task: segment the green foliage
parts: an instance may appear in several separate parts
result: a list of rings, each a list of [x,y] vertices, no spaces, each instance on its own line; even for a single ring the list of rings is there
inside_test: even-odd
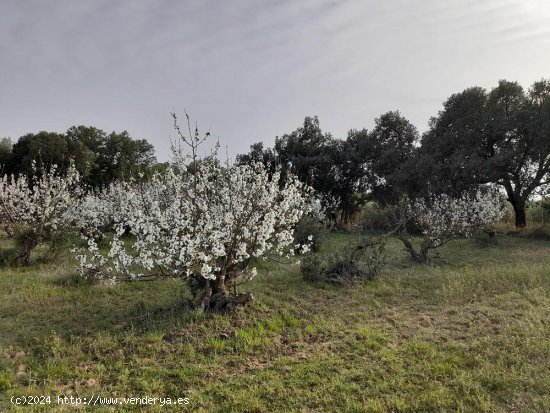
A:
[[[516,82],[501,80],[497,87],[488,92],[478,87],[470,88],[451,96],[444,104],[444,109],[431,121],[430,130],[422,137],[422,144],[415,168],[411,168],[410,181],[423,184],[423,191],[456,193],[482,183],[495,183],[503,187],[514,210],[516,227],[526,226],[525,206],[528,200],[538,191],[548,186],[550,175],[550,141],[547,136],[550,131],[550,80],[536,81],[527,92]]]
[[[310,282],[315,282],[324,280],[324,274],[326,265],[321,259],[320,255],[316,254],[307,254],[301,259],[300,266],[300,272],[303,280]]]
[[[549,225],[544,227],[537,227],[529,229],[525,229],[516,234],[519,237],[532,239],[546,241],[550,241],[550,229]]]
[[[292,170],[302,182],[307,182],[319,190],[325,189],[327,182],[325,181],[326,173],[330,168],[332,164],[332,160],[330,154],[330,146],[333,139],[330,134],[326,134],[321,130],[319,121],[317,117],[306,117],[302,126],[293,132],[276,139],[274,149],[282,165],[292,162]]]
[[[338,206],[342,223],[346,226],[350,221],[355,213],[359,211],[361,207],[367,200],[366,192],[368,188],[368,174],[371,172],[365,166],[365,158],[363,153],[359,151],[356,141],[350,137],[352,132],[345,141],[335,141],[332,147],[333,166],[331,170],[332,178],[330,190],[327,191],[331,198],[338,200]]]
[[[341,219],[347,222],[366,200],[364,193],[366,189],[365,169],[360,166],[365,161],[350,140],[343,141],[335,139],[329,134],[322,132],[318,117],[305,117],[303,126],[290,133],[277,138],[273,149],[264,149],[263,144],[259,143],[252,145],[249,154],[237,155],[237,162],[244,163],[259,161],[273,167],[277,164],[283,165],[283,170],[291,165],[292,171],[302,181],[312,186],[321,196],[329,210],[330,216],[335,221],[339,214]],[[336,205],[332,204],[335,199]]]
[[[11,388],[11,381],[10,377],[7,373],[1,372],[0,373],[0,393],[2,393]]]
[[[70,156],[67,140],[62,134],[51,132],[42,131],[35,134],[30,133],[23,136],[13,145],[10,158],[7,162],[7,167],[5,172],[10,173],[27,175],[29,177],[33,175],[32,161],[36,161],[48,170],[54,164],[59,166],[62,170],[69,166]]]
[[[362,209],[358,219],[364,231],[375,232],[382,232],[384,233],[389,232],[395,228],[396,224],[396,215],[398,211],[395,206],[387,205],[389,206],[382,206],[376,203],[367,203]]]
[[[238,154],[236,158],[237,164],[251,164],[255,162],[259,162],[267,166],[271,166],[274,171],[275,165],[279,162],[276,155],[271,148],[264,148],[263,142],[258,142],[251,145],[249,153],[245,154]]]
[[[121,133],[117,133],[113,132],[107,136],[98,148],[97,163],[97,171],[99,175],[93,183],[96,185],[104,185],[118,179],[127,179],[140,173],[148,174],[149,168],[155,163],[154,151],[154,147],[144,139],[138,140],[132,139],[125,130]]]
[[[368,165],[369,173],[365,175],[369,182],[370,198],[384,205],[396,203],[403,191],[402,183],[409,173],[406,167],[407,163],[413,159],[416,153],[415,146],[419,140],[419,134],[415,126],[411,123],[397,111],[390,111],[375,119],[375,128],[371,131],[364,130],[358,131],[350,131],[348,139],[364,163]]]
[[[385,248],[385,241],[382,239],[375,239],[363,238],[362,240],[346,247],[323,256],[319,254],[308,254],[301,262],[300,270],[302,277],[305,281],[325,281],[337,283],[343,283],[348,281],[371,280],[378,276],[386,263]]]
[[[360,265],[364,268],[363,272],[364,271],[369,279],[372,279],[378,276],[386,265],[386,255],[385,240],[380,239],[365,243],[367,246],[367,251],[361,255],[360,261]]]
[[[53,261],[66,251],[71,242],[75,240],[75,235],[70,230],[62,231],[51,231],[43,229],[37,229],[24,226],[17,226],[13,228],[12,242],[9,247],[0,248],[0,265],[28,265],[31,261],[31,254],[37,262],[49,262]]]
[[[495,231],[491,230],[481,230],[474,233],[473,237],[478,243],[480,247],[486,247],[493,246],[497,244],[497,239]]]
[[[19,253],[17,248],[11,247],[5,247],[1,249],[0,250],[0,266],[6,266],[17,265],[17,258]]]
[[[536,201],[532,202],[527,205],[526,215],[528,223],[534,225],[541,225],[550,224],[550,197],[545,199],[540,199]]]
[[[320,249],[323,241],[327,235],[327,230],[323,224],[314,218],[305,215],[298,223],[295,228],[294,237],[294,242],[301,245],[310,244],[312,252],[318,252]],[[312,236],[311,242],[308,238]]]
[[[204,291],[204,289],[206,285],[206,279],[203,277],[199,275],[193,275],[187,279],[186,282],[192,297],[196,296],[199,292]]]
[[[11,156],[12,150],[12,146],[13,146],[10,138],[4,138],[0,139],[0,173],[4,172],[6,165],[9,161]]]
[[[48,168],[54,164],[58,165],[60,172],[64,172],[72,158],[78,171],[82,175],[84,183],[96,187],[105,186],[117,179],[125,179],[138,176],[139,173],[150,174],[155,163],[154,147],[144,139],[138,140],[131,138],[127,132],[108,134],[101,130],[94,127],[82,126],[73,126],[64,134],[42,131],[36,134],[30,133],[23,136],[11,147],[10,142],[4,139],[0,144],[0,164],[5,164],[5,168],[1,173],[8,173],[32,175],[32,161],[37,160],[43,167]]]
[[[14,250],[15,254],[15,262],[21,262],[24,266],[29,263],[32,250],[42,242],[46,242],[50,238],[45,234],[40,234],[35,231],[34,228],[21,227],[16,229],[13,236],[15,242],[15,246]]]

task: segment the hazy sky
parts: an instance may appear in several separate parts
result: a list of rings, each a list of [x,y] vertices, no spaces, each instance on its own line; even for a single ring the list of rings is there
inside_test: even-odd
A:
[[[270,147],[274,137],[296,129],[307,115],[319,115],[322,129],[344,139],[349,128],[371,128],[375,118],[388,110],[399,110],[422,131],[447,97],[470,86],[494,87],[499,79],[517,80],[527,88],[533,81],[550,76],[550,0],[296,0],[292,1],[242,0],[139,0],[125,1],[103,0],[0,0],[0,135],[16,139],[25,133],[43,130],[64,132],[70,125],[86,124],[110,131],[128,130],[132,137],[145,138],[156,145],[158,158],[168,159],[169,137],[174,137],[169,114],[173,110],[182,115],[185,108],[204,131],[210,128],[213,136],[233,154],[247,151],[250,144],[262,139]]]

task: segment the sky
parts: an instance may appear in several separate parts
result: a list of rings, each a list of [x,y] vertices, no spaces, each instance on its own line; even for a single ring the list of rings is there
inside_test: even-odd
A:
[[[327,0],[117,0],[1,0],[0,5],[0,137],[11,137],[13,142],[26,133],[43,130],[63,132],[73,125],[91,125],[109,132],[127,130],[133,138],[144,138],[155,145],[158,159],[167,160],[170,154],[170,139],[176,138],[169,115],[173,110],[183,120],[185,110],[203,132],[209,131],[231,155],[248,151],[249,145],[260,140],[272,147],[275,137],[299,128],[305,116],[319,116],[322,129],[338,138],[345,138],[349,129],[373,128],[375,118],[390,110],[398,110],[423,132],[449,96],[470,86],[495,87],[499,79],[516,80],[526,88],[536,80],[550,77],[550,0]]]

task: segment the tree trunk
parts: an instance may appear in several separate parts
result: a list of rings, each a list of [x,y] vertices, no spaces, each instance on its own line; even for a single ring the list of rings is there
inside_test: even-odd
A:
[[[410,254],[412,260],[418,263],[424,263],[427,261],[428,257],[429,243],[424,240],[420,248],[420,252],[417,252],[413,245],[407,237],[400,235],[402,236],[398,236],[404,245],[405,251]]]
[[[512,206],[514,210],[515,216],[515,226],[518,228],[522,228],[526,226],[526,212],[525,201],[520,199],[516,199],[512,198],[513,199],[509,199]]]
[[[253,301],[253,295],[250,293],[239,294],[235,293],[230,293],[226,285],[226,280],[221,278],[214,280],[206,280],[204,288],[197,292],[191,301],[191,305],[193,308],[202,312],[207,311],[229,311],[240,305],[244,305],[249,302]]]
[[[428,252],[431,244],[430,243],[428,240],[424,240],[421,245],[420,249],[419,258],[420,261],[419,262],[423,263],[427,262],[428,258]]]
[[[526,226],[526,210],[525,206],[526,200],[522,196],[521,186],[519,188],[519,182],[516,181],[514,186],[511,181],[505,181],[502,183],[506,191],[508,200],[511,204],[514,210],[515,216],[515,226],[518,228],[522,228]]]
[[[16,249],[19,253],[16,258],[16,262],[20,263],[24,266],[28,266],[30,263],[31,254],[34,248],[36,248],[39,244],[37,239],[34,235],[30,235],[23,233],[16,241]]]
[[[9,238],[10,238],[14,235],[14,231],[10,226],[6,224],[4,228],[6,233],[8,237]]]

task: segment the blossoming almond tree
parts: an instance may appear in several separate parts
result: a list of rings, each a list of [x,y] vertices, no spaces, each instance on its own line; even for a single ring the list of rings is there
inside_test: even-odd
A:
[[[500,194],[495,190],[488,188],[480,188],[474,193],[465,192],[455,199],[445,194],[433,196],[431,200],[419,199],[411,200],[403,199],[401,203],[401,229],[407,221],[412,221],[422,230],[423,238],[418,252],[408,237],[402,233],[397,236],[403,243],[406,250],[414,261],[423,262],[427,260],[429,250],[437,248],[451,240],[461,237],[470,237],[477,231],[483,230],[489,225],[501,219],[504,214],[504,206]]]
[[[105,234],[112,230],[117,222],[121,222],[133,212],[130,209],[132,206],[128,199],[133,196],[133,191],[135,187],[134,180],[128,181],[115,181],[111,183],[106,187],[100,190],[92,190],[87,192],[80,200],[74,214],[73,221],[74,225],[84,234],[86,238],[92,238],[97,242],[103,239]]]
[[[4,175],[0,177],[0,221],[7,227],[7,232],[15,237],[17,247],[9,252],[9,259],[16,263],[28,265],[32,251],[41,244],[50,244],[47,253],[57,252],[60,242],[65,239],[66,231],[71,225],[81,192],[80,185],[80,176],[72,162],[65,174],[60,174],[56,165],[48,169],[39,168],[33,163],[34,174],[30,179],[25,176]]]
[[[193,294],[191,303],[194,308],[222,310],[251,301],[251,294],[237,294],[236,285],[251,279],[256,273],[256,268],[249,268],[254,259],[273,253],[292,253],[294,227],[301,217],[312,208],[311,190],[292,176],[287,177],[284,186],[280,186],[280,169],[269,171],[260,163],[245,165],[220,164],[215,153],[200,160],[197,155],[197,147],[202,142],[196,130],[188,136],[180,134],[183,143],[191,149],[191,155],[186,157],[181,149],[174,149],[173,165],[165,172],[156,174],[147,182],[126,184],[125,191],[126,212],[114,217],[115,231],[108,253],[101,253],[92,237],[87,237],[88,249],[77,253],[83,275],[118,280],[143,280],[161,276],[180,277],[189,280]],[[129,249],[125,244],[122,235],[128,229],[133,237]]]

